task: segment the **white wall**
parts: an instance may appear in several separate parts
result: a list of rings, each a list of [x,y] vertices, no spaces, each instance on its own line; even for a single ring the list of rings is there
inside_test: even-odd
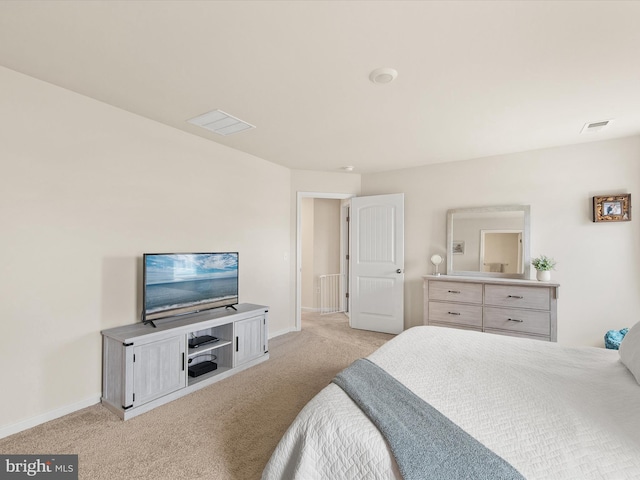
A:
[[[553,257],[558,261],[557,270],[552,272],[552,279],[561,284],[558,305],[558,341],[564,344],[603,346],[602,338],[606,331],[632,325],[640,319],[640,219],[610,224],[593,223],[591,217],[591,196],[612,193],[630,193],[637,203],[640,190],[640,136],[626,138],[410,169],[362,176],[362,195],[396,192],[405,192],[405,249],[406,257],[405,327],[421,324],[423,312],[422,275],[433,271],[428,259],[433,253],[446,254],[446,210],[453,208],[514,204],[531,204],[531,257],[543,254]]]
[[[360,193],[361,187],[361,175],[353,173],[344,173],[322,172],[299,170],[291,170],[291,182],[293,199],[297,192],[341,193],[356,195]]]
[[[143,252],[190,251],[240,251],[240,301],[270,305],[271,333],[291,328],[295,320],[291,317],[290,252],[291,170],[163,125],[0,67],[0,167],[0,293],[0,359],[4,389],[0,399],[0,435],[97,401],[101,392],[101,330],[138,321],[141,304],[141,256]]]

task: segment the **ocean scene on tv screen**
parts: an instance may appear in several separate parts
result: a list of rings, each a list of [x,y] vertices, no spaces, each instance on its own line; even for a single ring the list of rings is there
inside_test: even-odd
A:
[[[191,307],[196,311],[200,305],[204,308],[209,308],[237,303],[238,291],[238,253],[208,253],[206,254],[149,254],[145,256],[145,314],[151,314],[171,310],[182,310]]]

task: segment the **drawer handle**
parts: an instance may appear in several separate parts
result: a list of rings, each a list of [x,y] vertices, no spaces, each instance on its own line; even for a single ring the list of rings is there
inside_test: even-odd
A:
[[[508,295],[507,299],[508,298],[522,299],[525,297],[521,296],[513,295]]]
[[[523,323],[524,321],[525,320],[517,319],[509,318],[506,320],[520,323]]]
[[[456,312],[448,312],[449,315],[459,315],[457,316],[461,315],[460,313]]]
[[[448,293],[459,294],[460,292],[461,291],[453,290],[448,290]]]

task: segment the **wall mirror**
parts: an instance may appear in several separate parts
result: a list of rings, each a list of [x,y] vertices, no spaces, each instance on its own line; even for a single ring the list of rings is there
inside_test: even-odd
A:
[[[530,207],[526,205],[511,205],[509,206],[499,206],[453,209],[447,212],[447,274],[452,275],[484,276],[528,279],[530,274]]]

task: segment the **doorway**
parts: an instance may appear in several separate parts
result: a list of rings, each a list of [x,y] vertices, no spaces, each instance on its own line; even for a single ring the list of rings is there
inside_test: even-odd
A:
[[[311,309],[316,313],[320,313],[320,286],[319,271],[329,275],[338,275],[338,298],[330,300],[341,302],[344,309],[348,311],[348,307],[345,294],[348,290],[348,262],[347,258],[348,246],[348,230],[347,225],[348,201],[354,194],[344,194],[309,192],[298,192],[297,197],[296,262],[296,330],[302,330],[302,313],[303,307]],[[324,225],[328,232],[318,235],[318,245],[314,245],[314,240],[309,241],[309,236],[314,229],[319,229],[323,222],[331,222],[331,225]],[[311,206],[314,200],[318,200],[318,221],[309,222],[309,214],[316,208]],[[339,215],[331,213],[339,209]],[[330,242],[329,238],[335,239]]]

